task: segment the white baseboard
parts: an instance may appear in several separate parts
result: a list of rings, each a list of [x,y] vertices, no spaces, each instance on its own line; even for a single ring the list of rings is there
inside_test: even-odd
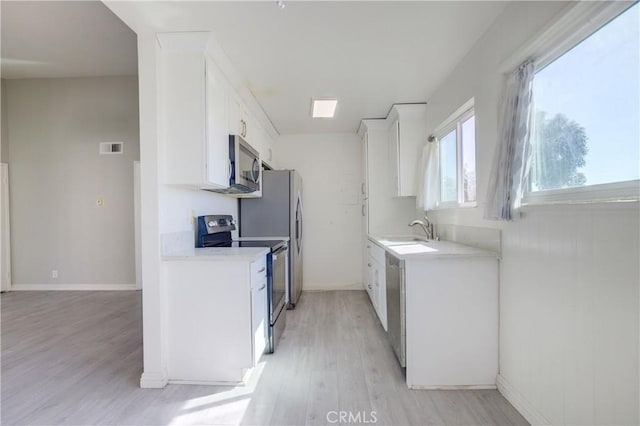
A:
[[[364,290],[363,283],[304,283],[303,287],[303,291],[326,291],[349,290]]]
[[[150,388],[154,389],[163,388],[168,384],[168,380],[166,376],[161,373],[155,372],[143,372],[140,379],[140,388]]]
[[[409,386],[409,389],[416,390],[494,390],[497,388],[496,385],[486,384],[488,385],[436,385],[432,386],[414,385]]]
[[[498,374],[497,383],[498,390],[516,409],[531,425],[551,425],[550,421],[545,418],[532,404],[502,376]]]
[[[54,284],[12,284],[9,291],[127,291],[136,290],[136,284],[61,284],[56,283]]]
[[[246,382],[242,381],[229,382],[227,381],[220,381],[198,380],[188,380],[176,379],[172,379],[167,382],[170,384],[191,385],[208,386],[226,386],[233,387],[242,386],[246,386]]]

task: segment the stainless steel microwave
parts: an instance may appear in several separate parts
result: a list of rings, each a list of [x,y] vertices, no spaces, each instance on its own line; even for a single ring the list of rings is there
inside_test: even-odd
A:
[[[229,194],[251,193],[260,189],[261,165],[258,152],[252,147],[239,135],[229,135],[229,169],[228,173],[229,177],[229,187],[224,189],[214,190],[212,191]]]

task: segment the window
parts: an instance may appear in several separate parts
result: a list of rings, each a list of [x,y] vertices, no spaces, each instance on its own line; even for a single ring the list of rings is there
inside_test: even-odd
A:
[[[475,118],[473,108],[469,109],[469,105],[465,104],[464,112],[456,116],[445,125],[441,127],[441,131],[436,133],[439,145],[439,164],[440,176],[439,180],[440,190],[440,206],[463,205],[475,205],[476,199],[476,170],[475,135]]]
[[[640,180],[640,88],[639,84],[640,60],[639,7],[637,3],[547,65],[539,68],[534,79],[534,97],[535,113],[532,140],[533,151],[529,184],[531,193],[559,190]]]

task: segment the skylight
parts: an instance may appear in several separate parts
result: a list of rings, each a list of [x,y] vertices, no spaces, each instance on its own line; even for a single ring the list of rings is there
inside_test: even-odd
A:
[[[315,98],[312,103],[312,118],[333,118],[334,116],[338,101],[335,99],[326,99],[320,100]]]

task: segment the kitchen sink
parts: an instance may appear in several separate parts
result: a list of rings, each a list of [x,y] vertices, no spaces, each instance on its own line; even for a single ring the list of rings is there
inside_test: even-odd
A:
[[[401,255],[410,254],[415,254],[437,252],[438,250],[430,246],[431,241],[423,238],[412,236],[395,236],[393,237],[385,237],[378,240],[381,244],[385,246],[394,252]]]
[[[413,254],[428,253],[437,252],[438,250],[432,247],[428,246],[426,242],[423,241],[415,243],[402,244],[390,245],[389,249],[398,254],[402,255],[409,254]]]
[[[404,245],[411,244],[417,244],[429,242],[430,240],[423,238],[417,237],[406,236],[402,237],[387,237],[381,238],[377,241],[386,246]]]

